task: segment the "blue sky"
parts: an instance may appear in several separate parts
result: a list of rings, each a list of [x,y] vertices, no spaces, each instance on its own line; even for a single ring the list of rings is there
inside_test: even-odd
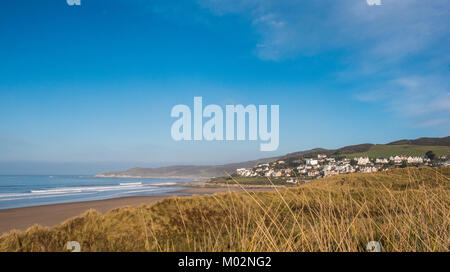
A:
[[[428,136],[442,137],[450,134],[450,40],[449,2],[442,0],[427,1],[411,0],[382,0],[380,5],[369,6],[365,0],[332,1],[234,0],[169,1],[119,0],[81,0],[81,6],[68,6],[65,0],[39,1],[16,0],[2,3],[0,15],[0,173],[81,173],[84,165],[90,165],[88,172],[139,166],[155,166],[173,164],[205,164],[233,162],[281,154],[318,147],[331,148],[367,142],[384,143],[398,139]],[[194,96],[202,96],[205,104],[276,104],[280,105],[280,145],[276,152],[259,152],[259,142],[174,142],[169,133],[174,120],[169,114],[175,104],[192,105]]]

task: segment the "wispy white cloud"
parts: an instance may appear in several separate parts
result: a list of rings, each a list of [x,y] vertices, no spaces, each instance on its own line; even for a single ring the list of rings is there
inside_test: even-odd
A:
[[[381,5],[381,0],[366,0],[367,4],[371,6],[374,5]]]
[[[269,0],[258,1],[254,0],[200,0],[201,5],[209,9],[217,15],[236,14],[242,15],[250,20],[255,30],[260,36],[259,46],[255,48],[259,57],[266,60],[281,60],[306,55],[318,54],[324,51],[340,48],[354,48],[356,56],[373,57],[388,59],[399,59],[424,49],[439,41],[448,37],[450,26],[448,15],[449,2],[445,0],[424,1],[418,0],[386,0],[380,5],[369,6],[365,0],[335,1],[303,1]]]
[[[413,77],[399,78],[390,81],[378,89],[371,91],[360,93],[356,95],[356,99],[366,102],[374,103],[378,103],[391,112],[410,120],[413,125],[420,127],[445,126],[450,127],[450,87],[445,79],[435,76],[417,76]]]
[[[341,69],[335,77],[345,82],[372,82],[354,88],[359,89],[355,97],[362,102],[378,103],[381,109],[386,109],[399,116],[409,119],[415,126],[441,126],[449,124],[450,109],[449,78],[448,64],[450,60],[450,21],[447,16],[450,5],[448,0],[425,1],[421,0],[391,0],[375,1],[360,0],[337,1],[327,0],[322,1],[254,0],[199,0],[200,4],[216,15],[237,14],[247,18],[260,38],[254,48],[259,58],[266,61],[279,61],[317,55],[338,50],[345,52]]]

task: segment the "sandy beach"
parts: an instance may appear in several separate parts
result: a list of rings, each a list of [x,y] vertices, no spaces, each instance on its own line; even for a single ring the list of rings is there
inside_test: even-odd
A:
[[[0,235],[15,229],[18,230],[24,230],[36,224],[49,227],[57,225],[68,219],[82,214],[89,209],[94,209],[103,214],[113,209],[125,206],[148,204],[152,204],[162,200],[169,196],[136,196],[132,197],[126,197],[102,200],[68,203],[8,209],[0,210]],[[178,194],[191,195],[200,195],[218,193],[223,193],[231,191],[242,192],[241,188],[233,186],[231,187],[195,187],[173,192],[174,195]],[[267,191],[273,189],[266,186],[266,188],[248,188],[247,191]]]

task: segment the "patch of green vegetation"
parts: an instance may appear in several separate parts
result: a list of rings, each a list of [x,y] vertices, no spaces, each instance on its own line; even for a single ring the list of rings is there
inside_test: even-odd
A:
[[[430,146],[408,145],[380,145],[382,144],[373,146],[368,150],[369,151],[342,155],[348,158],[361,157],[377,158],[382,157],[387,158],[391,156],[399,155],[412,156],[424,156],[427,151],[431,151],[438,156],[446,155],[450,155],[450,147],[446,146]]]

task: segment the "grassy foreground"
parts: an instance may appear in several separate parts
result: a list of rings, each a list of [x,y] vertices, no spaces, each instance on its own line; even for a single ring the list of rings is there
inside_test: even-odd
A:
[[[64,251],[67,241],[79,241],[82,251],[364,251],[368,241],[379,241],[384,251],[450,251],[450,167],[440,168],[408,168],[373,174],[356,174],[335,176],[318,180],[296,187],[270,192],[217,194],[210,196],[173,197],[150,206],[126,207],[113,210],[103,216],[92,210],[51,229],[35,226],[24,232],[11,232],[0,237],[0,251]]]

